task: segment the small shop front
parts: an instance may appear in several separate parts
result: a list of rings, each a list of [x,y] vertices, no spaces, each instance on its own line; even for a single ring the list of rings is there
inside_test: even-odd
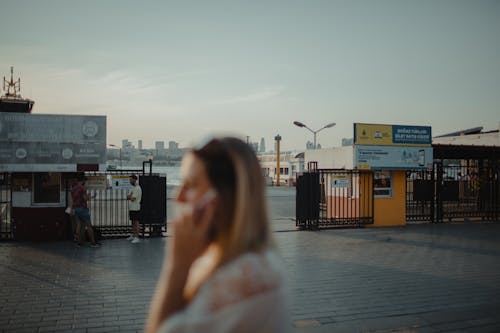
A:
[[[309,164],[318,166],[299,177],[296,204],[297,228],[311,228],[346,225],[385,226],[397,226],[406,224],[406,170],[427,170],[433,167],[433,152],[431,144],[431,127],[423,126],[412,126],[369,124],[356,124],[354,126],[354,138],[352,146],[312,152]],[[318,161],[325,165],[319,165]]]
[[[0,113],[0,172],[9,175],[11,195],[9,221],[4,221],[4,228],[8,227],[15,240],[54,240],[67,238],[70,233],[68,217],[64,212],[68,202],[67,194],[75,179],[78,172],[91,171],[105,171],[106,133],[106,116],[57,115],[8,113]]]
[[[374,221],[373,226],[397,226],[406,224],[406,170],[426,170],[432,168],[433,158],[431,127],[425,126],[407,126],[397,125],[363,124],[355,123],[354,128],[354,168],[360,170],[370,170],[373,175],[373,202],[374,208],[373,215]]]

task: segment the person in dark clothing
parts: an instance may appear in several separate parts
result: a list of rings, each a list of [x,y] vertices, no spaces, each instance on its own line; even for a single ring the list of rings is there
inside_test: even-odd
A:
[[[82,229],[86,228],[91,242],[91,247],[97,247],[100,245],[95,241],[94,232],[92,227],[90,213],[88,207],[87,202],[89,198],[85,184],[86,179],[83,175],[79,175],[77,180],[77,184],[72,188],[72,205],[74,210],[74,214],[78,219],[76,231],[77,231],[78,246],[82,246]]]

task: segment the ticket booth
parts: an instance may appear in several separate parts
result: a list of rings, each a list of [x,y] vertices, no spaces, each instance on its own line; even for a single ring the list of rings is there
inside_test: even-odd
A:
[[[357,226],[398,226],[406,224],[406,170],[430,170],[433,165],[433,152],[431,144],[431,126],[418,126],[367,124],[355,123],[354,128],[354,139],[352,145],[328,149],[305,151],[305,161],[308,166],[308,172],[299,177],[296,201],[296,225],[300,228],[313,228],[350,225]]]
[[[372,182],[373,196],[373,226],[398,226],[406,224],[406,170],[426,170],[432,168],[433,159],[431,127],[425,126],[384,125],[378,124],[365,124],[355,123],[354,128],[354,168],[360,170],[370,170],[373,176]]]
[[[373,186],[374,208],[374,222],[373,226],[391,226],[406,225],[406,201],[405,197],[406,193],[406,172],[401,170],[373,170]]]
[[[77,172],[105,170],[106,134],[106,116],[87,116],[32,114],[1,112],[0,117],[0,151],[0,172],[11,174],[11,225],[15,240],[50,240],[65,239],[69,234],[69,225],[68,216],[64,213],[67,203],[67,189]]]

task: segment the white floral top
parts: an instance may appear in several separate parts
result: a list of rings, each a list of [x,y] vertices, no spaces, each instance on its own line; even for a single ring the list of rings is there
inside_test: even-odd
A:
[[[168,318],[158,331],[162,333],[199,332],[291,332],[285,300],[283,265],[280,259],[274,251],[269,250],[263,253],[247,253],[221,267],[205,282],[189,305],[181,311]]]

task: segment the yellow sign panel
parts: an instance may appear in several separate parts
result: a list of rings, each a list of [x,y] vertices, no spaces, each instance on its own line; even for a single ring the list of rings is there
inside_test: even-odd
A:
[[[369,170],[371,169],[371,165],[367,163],[359,163],[357,166],[358,169],[361,170]]]
[[[427,126],[401,125],[372,124],[354,123],[354,145],[387,146],[431,146],[432,142],[431,127]]]
[[[392,125],[363,124],[358,123],[356,126],[355,140],[356,144],[361,145],[392,145]]]
[[[106,175],[95,175],[91,176],[85,176],[87,177],[86,184],[87,189],[92,190],[104,190],[108,187],[108,183]]]
[[[129,179],[130,175],[113,175],[112,178],[112,187],[115,189],[129,189],[131,186],[130,181]]]

